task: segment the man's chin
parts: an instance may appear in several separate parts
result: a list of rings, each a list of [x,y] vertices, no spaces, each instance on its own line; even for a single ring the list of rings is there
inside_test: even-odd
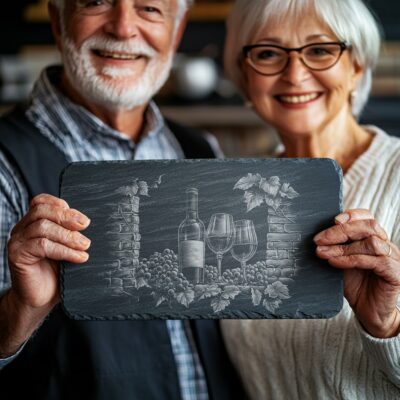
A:
[[[85,92],[87,99],[99,105],[115,111],[130,110],[148,103],[151,99],[153,95],[153,92],[139,85],[127,84],[126,80],[115,79],[97,80],[96,86],[86,93]]]

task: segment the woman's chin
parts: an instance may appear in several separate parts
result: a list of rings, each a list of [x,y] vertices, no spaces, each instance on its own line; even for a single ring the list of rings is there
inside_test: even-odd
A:
[[[289,135],[295,137],[307,137],[311,136],[314,132],[318,132],[321,126],[318,122],[317,124],[315,120],[311,121],[307,121],[300,119],[295,119],[291,120],[286,120],[282,123],[275,123],[271,125],[275,126],[278,132],[287,136]]]

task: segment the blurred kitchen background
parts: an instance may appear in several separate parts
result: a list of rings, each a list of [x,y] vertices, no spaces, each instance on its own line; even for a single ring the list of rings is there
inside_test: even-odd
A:
[[[245,107],[241,98],[233,87],[224,77],[221,62],[225,31],[225,18],[231,6],[231,0],[198,0],[191,12],[188,26],[179,51],[171,78],[157,99],[165,115],[183,123],[210,131],[217,136],[227,157],[244,156],[262,157],[272,155],[277,145],[276,136],[272,129],[264,124],[250,109]],[[47,14],[47,0],[18,0],[7,4],[0,17],[0,112],[25,99],[41,69],[47,65],[57,63],[59,59],[52,37]],[[366,0],[380,21],[384,31],[385,39],[381,59],[375,75],[372,97],[364,112],[362,119],[364,123],[373,123],[400,137],[400,0]]]

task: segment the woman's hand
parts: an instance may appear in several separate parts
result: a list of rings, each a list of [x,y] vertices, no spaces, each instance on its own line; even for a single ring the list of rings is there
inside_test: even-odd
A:
[[[368,210],[358,209],[346,211],[335,218],[335,226],[325,230],[315,236],[314,240],[317,245],[316,253],[318,257],[328,260],[330,265],[344,270],[344,290],[345,296],[360,322],[369,334],[376,337],[386,338],[397,336],[400,332],[400,311],[397,307],[397,302],[400,291],[400,250],[396,245],[390,242],[385,232],[375,220],[373,216]]]

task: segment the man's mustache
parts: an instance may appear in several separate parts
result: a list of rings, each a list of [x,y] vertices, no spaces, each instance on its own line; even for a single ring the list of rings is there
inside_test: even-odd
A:
[[[106,52],[114,52],[125,53],[140,56],[145,56],[149,58],[153,58],[157,55],[157,51],[154,48],[142,41],[137,39],[131,39],[123,41],[111,39],[111,38],[102,37],[96,36],[98,37],[92,37],[86,40],[82,45],[81,50],[96,50]]]

